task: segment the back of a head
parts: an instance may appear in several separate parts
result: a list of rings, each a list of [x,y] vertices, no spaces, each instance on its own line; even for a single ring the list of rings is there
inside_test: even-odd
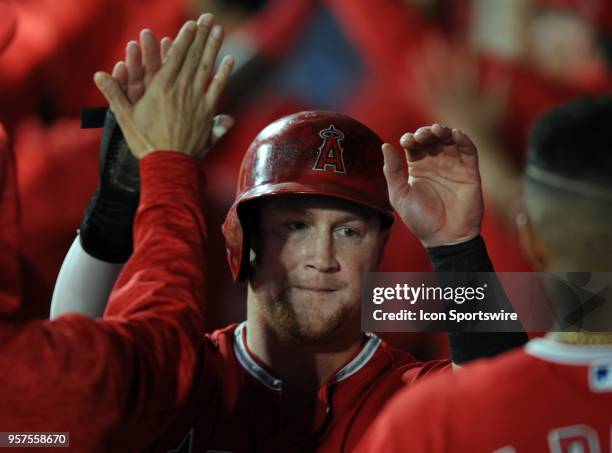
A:
[[[612,271],[612,95],[593,98],[581,98],[547,112],[538,119],[532,131],[524,177],[524,198],[528,214],[539,238],[544,242],[551,261],[566,267],[558,270]]]

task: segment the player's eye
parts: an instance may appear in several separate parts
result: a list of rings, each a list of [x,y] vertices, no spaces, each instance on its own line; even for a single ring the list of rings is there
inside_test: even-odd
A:
[[[336,234],[339,234],[341,238],[349,240],[352,242],[357,241],[362,238],[362,235],[360,231],[354,228],[346,227],[342,227],[337,230],[336,229]]]
[[[291,231],[298,231],[306,229],[307,226],[306,223],[302,222],[290,222],[286,224],[287,228]]]
[[[358,233],[357,231],[347,227],[341,229],[342,234],[347,237],[353,237],[358,235]]]

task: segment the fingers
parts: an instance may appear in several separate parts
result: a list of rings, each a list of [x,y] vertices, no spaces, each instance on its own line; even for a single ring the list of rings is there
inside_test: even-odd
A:
[[[211,106],[214,109],[218,102],[219,98],[229,79],[234,63],[234,57],[228,54],[222,61],[213,79],[210,84],[206,95]]]
[[[198,29],[195,37],[187,53],[185,60],[177,78],[179,80],[185,85],[190,85],[193,83],[194,77],[199,68],[204,50],[209,44],[209,34],[214,18],[212,14],[202,14],[197,22]],[[214,29],[215,29],[220,26],[215,26]],[[201,94],[202,90],[199,91]]]
[[[113,69],[112,76],[119,84],[121,88],[124,92],[127,90],[128,76],[126,67],[124,61],[120,61],[115,64]]]
[[[161,62],[165,61],[167,55],[170,48],[172,44],[172,40],[168,37],[164,37],[161,41],[160,46],[161,44]]]
[[[210,35],[198,66],[194,81],[195,92],[203,92],[209,80],[211,74],[214,68],[216,59],[223,40],[223,28],[219,25],[215,25],[211,30]]]
[[[384,162],[383,171],[387,182],[390,198],[392,202],[396,195],[402,196],[402,192],[407,192],[410,188],[408,184],[404,169],[404,164],[401,152],[392,145],[387,143],[382,145],[382,150],[384,158]]]
[[[149,85],[152,79],[158,71],[161,66],[160,46],[159,45],[157,39],[152,31],[148,29],[143,29],[140,34],[140,40],[142,52],[142,65],[144,68],[144,83],[145,89]]]
[[[452,133],[451,129],[441,124],[436,123],[431,126],[427,126],[419,128],[414,134],[414,138],[415,142],[423,145],[437,143],[439,142],[447,144],[452,144]]]
[[[143,79],[144,73],[144,69],[142,65],[142,56],[140,47],[136,41],[129,41],[126,47],[125,58],[125,63],[127,71],[127,95],[131,102],[135,102],[142,97],[145,88]]]
[[[194,21],[190,20],[185,23],[179,32],[176,39],[167,53],[165,63],[159,71],[160,79],[169,84],[173,84],[181,68],[186,57],[187,52],[191,45],[198,29],[198,27]]]
[[[98,88],[107,100],[112,111],[116,114],[119,122],[121,118],[125,118],[127,114],[131,111],[131,104],[116,80],[107,73],[103,72],[96,72],[94,76],[94,80]]]
[[[452,129],[440,124],[436,123],[431,126],[430,130],[434,136],[435,135],[439,141],[446,145],[453,145],[452,133]]]
[[[477,151],[476,147],[471,140],[468,135],[461,131],[457,129],[453,129],[452,133],[453,141],[456,147],[461,154],[461,158],[477,158]]]
[[[454,144],[452,129],[440,124],[436,123],[431,126],[420,127],[415,133],[407,133],[402,136],[400,140],[400,144],[406,151],[406,156],[409,162],[417,161],[428,155],[435,155],[443,151],[449,155],[459,155],[458,151],[452,148]]]
[[[415,138],[415,133],[406,133],[401,137],[400,142],[401,146],[404,148],[407,162],[412,162],[420,160],[428,155],[428,146],[418,142]]]

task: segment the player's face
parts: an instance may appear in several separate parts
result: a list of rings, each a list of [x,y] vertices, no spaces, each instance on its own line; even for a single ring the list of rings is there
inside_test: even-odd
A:
[[[361,278],[363,273],[376,270],[381,260],[389,229],[381,229],[381,217],[374,211],[349,202],[329,197],[313,196],[283,196],[266,199],[260,204],[258,228],[253,241],[250,286],[250,291],[255,297],[256,308],[273,330],[283,337],[299,341],[314,340],[331,337],[348,326],[358,329],[359,322]]]

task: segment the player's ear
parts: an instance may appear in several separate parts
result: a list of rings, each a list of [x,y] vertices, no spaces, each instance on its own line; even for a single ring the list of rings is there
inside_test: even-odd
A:
[[[523,209],[516,215],[516,224],[523,253],[536,271],[547,271],[548,263],[545,244],[539,237],[527,212]]]

